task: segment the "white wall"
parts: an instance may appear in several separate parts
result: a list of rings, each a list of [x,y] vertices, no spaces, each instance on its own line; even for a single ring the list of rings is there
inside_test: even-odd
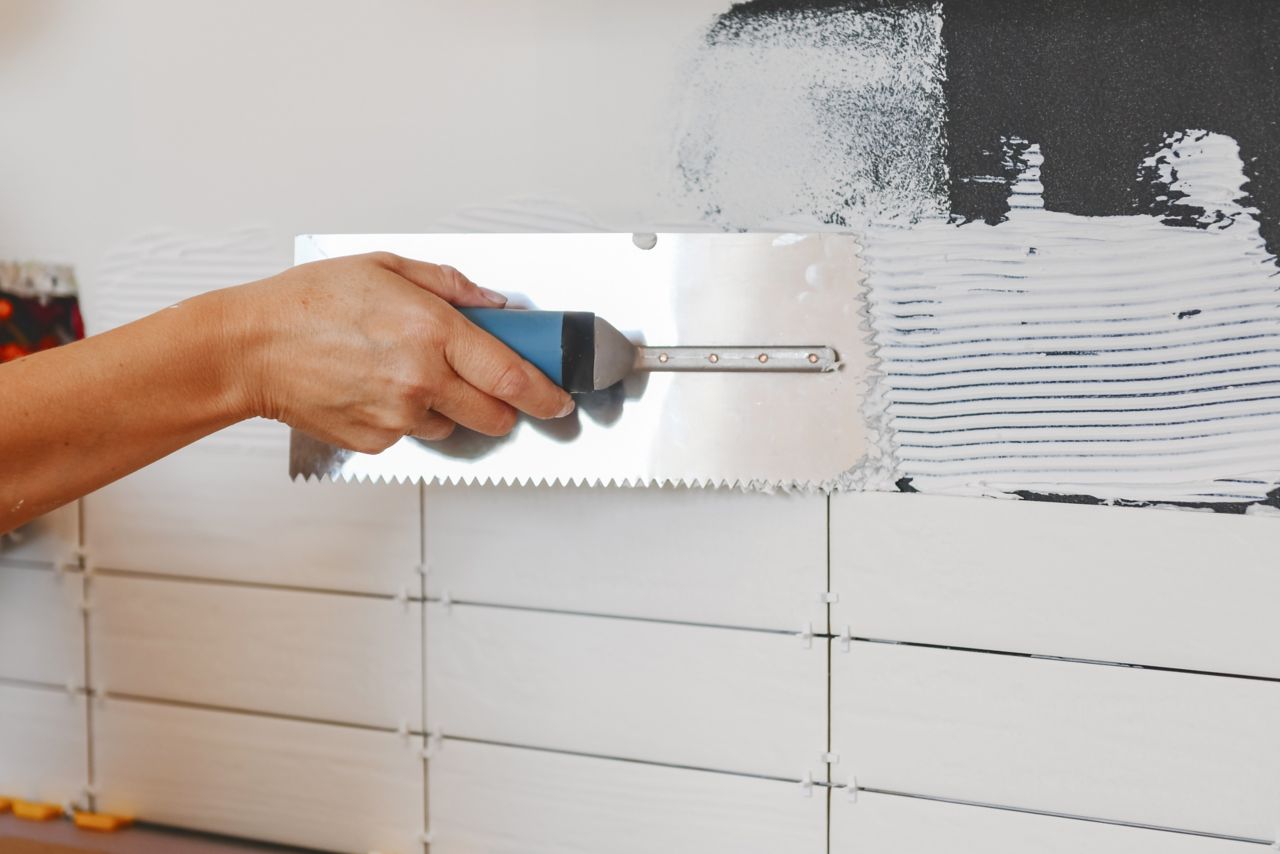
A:
[[[357,4],[307,0],[177,3],[141,0],[97,4],[60,0],[0,1],[0,93],[5,131],[0,137],[0,258],[37,258],[75,263],[91,296],[105,255],[156,228],[214,236],[248,225],[267,229],[281,266],[288,263],[292,235],[305,232],[407,232],[427,230],[460,209],[531,197],[561,202],[605,223],[659,218],[672,167],[669,116],[686,47],[724,0],[660,4],[566,0],[548,3],[381,0]]]

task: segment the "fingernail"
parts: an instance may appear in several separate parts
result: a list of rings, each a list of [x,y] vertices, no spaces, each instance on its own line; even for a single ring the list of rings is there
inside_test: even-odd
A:
[[[506,296],[493,290],[483,287],[477,287],[481,294],[490,302],[498,306],[505,306],[508,300]]]
[[[572,397],[570,397],[564,406],[555,417],[560,418],[568,416],[575,408],[575,403]]]

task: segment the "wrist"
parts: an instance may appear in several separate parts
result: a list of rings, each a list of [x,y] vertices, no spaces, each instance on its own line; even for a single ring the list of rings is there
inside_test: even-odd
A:
[[[228,416],[238,421],[267,414],[262,380],[266,373],[262,367],[269,337],[264,328],[268,312],[253,304],[253,285],[242,285],[210,292],[201,296],[208,319],[207,328],[211,330],[207,360],[213,367],[217,391]]]

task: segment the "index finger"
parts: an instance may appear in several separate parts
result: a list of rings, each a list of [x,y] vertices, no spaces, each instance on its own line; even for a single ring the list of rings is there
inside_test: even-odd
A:
[[[457,331],[446,340],[445,357],[456,373],[469,384],[531,416],[542,419],[556,418],[568,415],[575,408],[572,397],[531,364],[493,336],[460,317]]]

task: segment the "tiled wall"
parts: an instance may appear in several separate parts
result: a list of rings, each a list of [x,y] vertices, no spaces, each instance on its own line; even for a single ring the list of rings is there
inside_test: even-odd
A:
[[[1280,800],[1280,643],[1271,627],[1280,525],[1268,518],[902,495],[770,496],[717,491],[385,486],[288,482],[280,432],[257,424],[252,442],[205,441],[86,499],[80,561],[74,508],[0,554],[0,793],[88,805],[168,824],[337,851],[432,852],[696,851],[775,852],[1151,852],[1249,854],[1275,838]]]

